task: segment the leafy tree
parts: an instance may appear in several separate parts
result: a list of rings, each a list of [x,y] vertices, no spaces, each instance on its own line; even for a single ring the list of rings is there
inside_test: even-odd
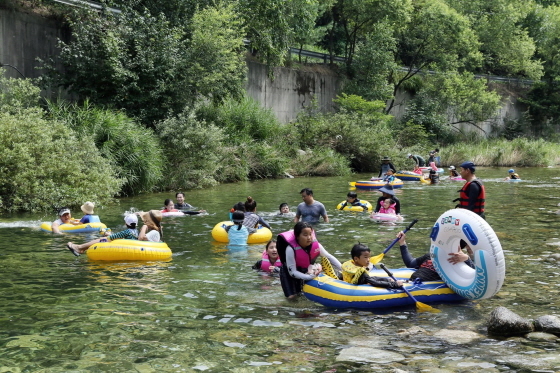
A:
[[[245,65],[241,56],[243,31],[239,26],[232,6],[220,6],[213,8],[206,8],[196,12],[190,25],[191,39],[187,40],[187,32],[183,26],[172,26],[163,15],[153,16],[149,12],[140,13],[127,9],[121,17],[103,17],[94,13],[78,12],[70,20],[73,36],[71,43],[60,42],[61,50],[60,58],[65,68],[63,75],[51,68],[55,76],[49,82],[60,85],[82,98],[89,98],[93,104],[125,109],[128,115],[138,118],[146,125],[150,125],[168,115],[181,112],[186,105],[191,104],[200,96],[219,100],[229,95],[238,96],[242,90],[245,76]]]
[[[424,84],[414,101],[411,110],[404,119],[424,125],[426,130],[433,135],[438,135],[444,133],[441,129],[442,119],[442,113],[444,113],[448,125],[454,128],[463,123],[479,128],[477,123],[485,121],[495,116],[501,104],[501,97],[495,92],[489,90],[484,79],[476,79],[472,73],[449,73],[445,74],[436,74],[425,79]]]
[[[358,43],[353,64],[349,69],[350,81],[345,85],[344,90],[349,93],[361,96],[368,100],[386,100],[390,98],[393,92],[393,88],[389,83],[388,79],[391,73],[397,69],[394,57],[396,53],[396,41],[393,36],[393,29],[386,22],[382,22],[375,25],[371,34],[368,34],[363,42]]]
[[[397,63],[406,66],[404,71],[394,70],[390,79],[394,83],[393,98],[402,85],[423,70],[454,71],[460,69],[471,69],[479,64],[481,56],[478,50],[479,44],[475,35],[471,29],[468,19],[449,7],[443,0],[422,0],[414,3],[415,10],[407,27],[397,32],[398,46],[396,58]],[[394,105],[394,97],[388,105],[387,112],[391,110]]]
[[[153,191],[159,184],[162,178],[165,159],[165,155],[157,137],[151,129],[146,128],[132,120],[123,113],[95,107],[86,100],[82,105],[68,103],[63,101],[53,102],[48,102],[49,113],[53,118],[66,124],[81,136],[91,138],[100,153],[113,168],[118,176],[123,182],[121,194],[131,195]]]
[[[295,44],[301,44],[305,40],[310,39],[312,35],[312,29],[318,16],[318,0],[238,0],[238,13],[244,17],[244,24],[247,30],[247,37],[250,42],[250,48],[257,52],[265,63],[269,66],[277,66],[282,65],[291,46]]]
[[[536,45],[534,40],[529,36],[528,32],[523,26],[523,22],[532,8],[531,2],[522,2],[515,0],[495,0],[491,1],[477,0],[471,1],[451,0],[450,4],[468,17],[478,38],[481,43],[480,50],[483,54],[483,65],[481,71],[485,73],[489,72],[496,75],[515,76],[521,76],[537,80],[542,76],[542,63],[535,58]]]

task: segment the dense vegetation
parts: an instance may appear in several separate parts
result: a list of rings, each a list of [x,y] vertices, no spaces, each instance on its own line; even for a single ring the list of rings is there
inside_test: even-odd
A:
[[[64,8],[60,11],[72,32],[72,40],[60,43],[59,60],[65,68],[59,72],[52,61],[44,61],[45,75],[37,82],[0,79],[0,143],[7,153],[0,165],[6,176],[0,184],[0,210],[36,210],[81,203],[87,199],[103,204],[115,196],[153,191],[203,187],[224,182],[291,175],[343,175],[355,171],[376,171],[382,156],[392,156],[398,168],[410,168],[404,153],[426,154],[433,146],[445,150],[448,164],[471,158],[481,165],[517,165],[536,166],[557,164],[560,96],[557,82],[560,65],[556,58],[560,37],[560,1],[483,0],[466,2],[459,0],[211,0],[107,0],[106,4],[123,10],[121,14]],[[336,113],[321,113],[311,104],[292,124],[280,125],[270,111],[263,109],[244,93],[247,53],[271,67],[295,63],[288,54],[289,45],[345,56],[347,61],[336,68],[346,76],[345,93],[338,96]],[[499,85],[490,86],[475,74],[500,75],[539,80],[522,98],[528,108],[522,119],[508,119],[483,139],[472,133],[481,121],[492,121],[503,104]],[[404,116],[398,120],[388,114],[395,103],[396,90],[407,90],[413,97]],[[60,86],[77,98],[77,102],[39,101],[39,87],[57,91]],[[48,5],[36,0],[24,3],[33,7]],[[31,135],[38,139],[32,143],[26,140]]]

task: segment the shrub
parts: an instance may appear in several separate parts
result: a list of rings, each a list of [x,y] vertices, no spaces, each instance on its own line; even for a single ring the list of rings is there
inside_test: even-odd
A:
[[[343,156],[328,148],[320,148],[321,147],[303,152],[299,152],[297,156],[292,159],[291,167],[288,172],[291,174],[299,176],[345,176],[350,174],[349,161]]]
[[[199,188],[216,185],[220,179],[219,172],[222,168],[222,161],[226,156],[233,157],[227,148],[223,148],[224,134],[222,130],[214,125],[198,120],[194,113],[194,108],[187,108],[179,116],[167,119],[157,124],[158,131],[167,155],[168,163],[166,173],[168,175],[162,183],[162,187],[176,190],[190,188]]]
[[[7,211],[16,211],[20,210],[35,211],[51,209],[65,205],[77,206],[88,200],[98,203],[105,203],[118,193],[122,183],[116,176],[112,168],[99,153],[90,137],[79,139],[71,129],[61,122],[45,120],[40,109],[26,109],[15,115],[0,111],[0,146],[3,150],[3,155],[0,159],[0,168],[2,175],[0,182],[0,209]]]
[[[121,192],[128,195],[153,191],[162,178],[165,159],[159,140],[152,130],[144,127],[121,112],[95,107],[87,101],[82,105],[60,102],[48,102],[48,108],[51,115],[55,118],[64,122],[78,133],[80,137],[90,136],[101,154],[116,171],[117,176],[124,180]]]
[[[263,141],[269,139],[274,139],[277,137],[280,124],[271,110],[262,108],[259,103],[249,97],[246,96],[239,101],[232,99],[228,99],[222,104],[210,103],[199,108],[198,113],[198,118],[213,123],[218,127],[222,128],[230,143],[235,144],[241,144],[250,142],[252,140]]]

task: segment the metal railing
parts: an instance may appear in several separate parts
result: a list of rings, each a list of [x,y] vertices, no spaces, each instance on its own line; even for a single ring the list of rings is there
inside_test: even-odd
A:
[[[95,10],[100,11],[106,10],[115,14],[121,14],[121,10],[114,8],[105,6],[99,2],[84,0],[52,0],[52,1],[63,4],[67,5],[80,7],[85,8],[83,7],[88,7]]]

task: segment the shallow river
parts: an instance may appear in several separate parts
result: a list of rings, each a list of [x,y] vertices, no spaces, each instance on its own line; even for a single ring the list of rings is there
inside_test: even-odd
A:
[[[259,258],[264,245],[252,245],[245,249],[231,250],[211,239],[210,231],[216,223],[227,219],[229,207],[251,195],[258,203],[258,212],[271,223],[275,235],[294,226],[289,219],[274,217],[281,202],[289,202],[293,212],[301,199],[299,192],[304,186],[314,189],[316,199],[326,206],[332,222],[317,225],[318,238],[326,249],[342,261],[348,260],[350,248],[358,241],[369,245],[373,256],[381,252],[414,217],[420,220],[406,236],[412,253],[419,256],[429,250],[429,230],[439,215],[453,206],[462,183],[445,180],[435,186],[407,183],[398,193],[406,221],[395,226],[372,222],[367,215],[334,210],[349,190],[348,181],[365,179],[369,176],[281,179],[222,185],[211,189],[186,192],[186,201],[209,212],[205,215],[164,219],[165,239],[174,252],[172,262],[93,263],[84,255],[77,258],[64,248],[67,241],[82,242],[96,235],[52,235],[38,230],[41,221],[54,221],[54,214],[20,214],[0,217],[0,277],[0,372],[392,372],[396,369],[407,372],[495,372],[560,371],[560,362],[546,362],[558,357],[560,343],[535,341],[523,338],[496,339],[487,335],[485,322],[490,312],[500,304],[524,317],[533,319],[545,314],[560,315],[558,283],[560,263],[546,260],[551,253],[559,253],[560,197],[560,168],[518,169],[523,181],[518,183],[504,182],[508,169],[483,168],[476,171],[487,188],[487,220],[499,237],[506,256],[506,281],[500,293],[490,300],[435,305],[442,313],[418,313],[412,308],[377,311],[328,309],[302,298],[295,302],[285,300],[277,278],[260,275],[249,268]],[[170,193],[121,199],[119,204],[95,210],[115,233],[123,228],[123,212],[162,207],[164,199],[175,197]],[[351,362],[337,360],[342,351],[351,347],[375,348],[371,362]],[[468,341],[454,341],[437,337],[448,331],[467,331],[476,337]],[[384,261],[392,269],[403,266],[397,246],[386,255]],[[375,201],[380,192],[357,190],[361,199]]]

